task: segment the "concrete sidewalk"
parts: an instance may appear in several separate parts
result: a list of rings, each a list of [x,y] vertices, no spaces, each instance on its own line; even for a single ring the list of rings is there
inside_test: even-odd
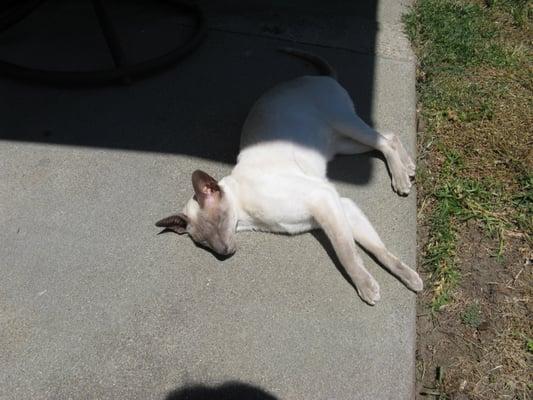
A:
[[[308,49],[327,58],[338,70],[341,82],[355,99],[364,117],[378,127],[395,130],[413,153],[415,138],[415,62],[399,26],[405,2],[381,0],[377,9],[342,5],[328,13],[325,5],[285,5],[279,13],[254,9],[238,13],[239,4],[223,9],[205,2],[210,29],[207,40],[194,54],[172,69],[128,87],[71,90],[0,80],[0,255],[0,399],[163,399],[200,398],[171,392],[195,383],[218,385],[231,380],[254,386],[258,392],[233,390],[230,397],[211,393],[210,398],[305,399],[407,399],[414,398],[415,296],[367,256],[364,262],[381,285],[382,301],[372,308],[363,303],[328,254],[332,251],[320,235],[324,248],[312,234],[290,237],[256,233],[240,233],[237,253],[223,263],[185,238],[172,234],[158,235],[153,222],[179,209],[191,194],[190,173],[199,167],[219,178],[230,172],[237,150],[240,128],[254,99],[277,82],[314,71],[310,66],[274,51],[277,47],[289,45]],[[415,193],[404,199],[393,194],[384,161],[372,155],[336,159],[330,171],[341,193],[354,199],[366,213],[389,248],[412,267],[416,252]],[[21,27],[1,43],[17,61],[34,61],[47,37],[34,38]],[[36,51],[18,52],[9,40],[25,37]],[[93,62],[100,62],[90,33],[82,41]],[[172,29],[173,20],[162,20],[160,29]],[[187,32],[187,21],[179,28]]]

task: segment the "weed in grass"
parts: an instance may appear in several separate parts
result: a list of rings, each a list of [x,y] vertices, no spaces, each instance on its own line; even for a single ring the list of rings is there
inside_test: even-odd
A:
[[[514,206],[515,211],[514,220],[516,224],[526,235],[526,239],[530,239],[528,232],[529,233],[533,232],[533,173],[528,174],[518,177],[519,188],[518,192],[511,198]]]
[[[482,321],[482,315],[480,307],[477,303],[473,303],[466,307],[464,311],[461,315],[461,319],[464,324],[473,328],[477,329],[480,325]]]

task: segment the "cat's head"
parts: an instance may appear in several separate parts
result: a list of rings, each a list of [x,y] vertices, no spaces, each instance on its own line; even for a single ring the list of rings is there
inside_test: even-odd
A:
[[[233,213],[231,201],[215,179],[203,171],[197,170],[192,173],[192,185],[195,193],[186,204],[181,213],[172,215],[157,222],[156,226],[165,228],[180,234],[188,234],[195,243],[202,247],[207,248],[222,256],[228,256],[234,253],[236,249],[235,238],[236,221]]]

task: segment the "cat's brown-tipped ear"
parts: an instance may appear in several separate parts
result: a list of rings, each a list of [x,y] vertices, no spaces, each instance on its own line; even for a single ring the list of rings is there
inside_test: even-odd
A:
[[[173,231],[179,234],[185,234],[188,222],[188,218],[185,214],[181,213],[179,214],[170,216],[163,219],[157,222],[156,221],[156,226],[165,228]]]
[[[195,170],[192,175],[192,183],[195,193],[197,199],[201,207],[204,207],[208,201],[218,199],[221,193],[221,190],[216,180],[208,174],[200,170]]]

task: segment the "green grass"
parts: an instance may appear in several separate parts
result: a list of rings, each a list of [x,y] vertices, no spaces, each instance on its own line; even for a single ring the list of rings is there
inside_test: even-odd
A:
[[[418,299],[423,306],[429,306],[438,325],[449,323],[455,334],[468,338],[484,323],[497,333],[493,336],[477,333],[485,340],[475,343],[484,355],[480,361],[477,351],[466,350],[459,358],[451,353],[449,360],[441,347],[434,359],[454,365],[444,380],[437,380],[437,390],[429,390],[428,394],[441,398],[453,398],[460,385],[467,384],[462,393],[473,399],[500,398],[526,399],[531,388],[529,361],[533,351],[533,342],[525,305],[529,298],[528,280],[530,271],[522,263],[532,247],[533,217],[533,163],[530,150],[533,119],[531,112],[533,83],[531,28],[533,24],[533,0],[418,0],[403,21],[418,58],[417,79],[418,108],[422,128],[418,138],[419,149],[418,154],[419,166],[416,177],[419,199],[419,225],[427,227],[427,235],[422,235],[424,269],[429,273],[425,295]],[[473,288],[482,284],[484,278],[506,286],[512,293],[512,305],[508,294],[490,298],[490,308],[480,308],[488,299]],[[477,276],[467,264],[479,257],[480,266],[493,269],[476,285]],[[505,328],[495,322],[500,314],[506,316]],[[491,256],[496,257],[500,265],[482,259]],[[431,359],[422,361],[431,367],[435,360]],[[440,345],[439,339],[435,339],[435,349]],[[468,247],[466,254],[457,253]]]
[[[460,272],[455,260],[459,226],[469,220],[475,220],[483,227],[486,235],[497,240],[493,255],[499,258],[504,254],[505,240],[504,232],[521,223],[524,227],[531,227],[532,222],[533,192],[533,176],[522,179],[523,187],[519,194],[512,197],[498,181],[489,178],[477,179],[462,177],[463,161],[461,156],[455,151],[444,148],[445,160],[441,167],[439,175],[434,189],[430,194],[435,201],[435,205],[429,219],[429,238],[424,259],[425,263],[431,270],[435,287],[435,293],[432,305],[432,310],[437,311],[450,301],[452,292],[460,277]],[[512,209],[506,206],[513,203]]]
[[[425,107],[424,109],[431,113],[428,117],[438,123],[444,120],[451,120],[463,122],[469,122],[487,120],[493,119],[494,111],[494,99],[497,94],[505,91],[506,87],[500,87],[496,84],[489,87],[480,84],[471,80],[467,74],[458,77],[453,74],[435,76],[422,93],[420,100]]]
[[[505,47],[498,39],[498,30],[495,24],[487,15],[483,7],[477,4],[445,0],[419,0],[417,7],[405,17],[404,21],[407,32],[410,38],[419,48],[422,69],[428,74],[434,74],[442,70],[460,72],[463,67],[482,65],[498,67],[511,65],[515,63],[513,52]],[[518,10],[516,15],[522,15]]]
[[[460,167],[461,161],[456,153],[450,152],[447,157],[442,170],[442,175],[446,179],[441,178],[435,190],[434,195],[436,202],[433,212],[429,219],[429,238],[426,248],[426,252],[424,262],[431,270],[435,288],[432,309],[437,311],[444,305],[450,301],[450,293],[453,289],[459,278],[459,273],[455,262],[457,238],[457,231],[454,219],[461,209],[447,182],[447,178],[454,176],[455,169]]]
[[[513,75],[525,58],[523,52],[518,51],[502,26],[501,21],[511,19],[515,26],[524,26],[531,18],[531,2],[524,0],[496,0],[485,2],[486,6],[476,2],[453,0],[418,0],[414,8],[404,18],[405,28],[416,50],[419,61],[417,88],[422,112],[421,116],[426,122],[425,142],[423,146],[431,153],[440,154],[441,162],[417,175],[417,181],[431,202],[430,213],[428,217],[429,236],[425,249],[424,263],[431,273],[434,290],[432,308],[435,312],[452,300],[454,289],[460,279],[460,269],[455,259],[461,224],[469,220],[476,220],[489,236],[498,240],[494,255],[501,258],[505,250],[505,232],[516,228],[526,234],[533,229],[533,174],[519,162],[512,161],[521,172],[515,180],[519,188],[518,192],[509,192],[508,185],[489,176],[467,174],[464,160],[478,143],[475,135],[484,134],[486,141],[478,146],[486,146],[492,133],[484,128],[496,116],[501,117],[502,103],[507,104],[507,97],[511,89],[510,82],[523,81]],[[506,154],[498,154],[498,149],[484,148],[483,160],[493,164],[512,157]],[[462,136],[464,131],[453,127],[465,127],[471,145],[463,148],[457,147],[460,142],[448,131]],[[502,74],[509,74],[513,79],[501,79]]]
[[[408,14],[404,16],[404,25],[407,33],[417,50],[421,74],[418,81],[418,91],[421,97],[420,101],[424,106],[425,117],[436,122],[428,125],[430,128],[441,120],[449,119],[464,122],[468,122],[491,119],[494,114],[494,99],[508,91],[508,87],[497,82],[482,85],[474,80],[469,72],[477,67],[503,69],[516,66],[523,57],[523,51],[507,44],[504,39],[506,35],[498,29],[498,24],[494,21],[491,10],[506,10],[515,14],[517,19],[521,21],[529,15],[526,11],[531,9],[523,0],[507,1],[495,1],[490,9],[474,3],[445,0],[419,0],[416,7]]]
[[[488,7],[494,8],[498,8],[505,11],[511,15],[513,22],[516,27],[523,27],[526,23],[533,15],[533,8],[530,0],[487,0],[486,2]]]

